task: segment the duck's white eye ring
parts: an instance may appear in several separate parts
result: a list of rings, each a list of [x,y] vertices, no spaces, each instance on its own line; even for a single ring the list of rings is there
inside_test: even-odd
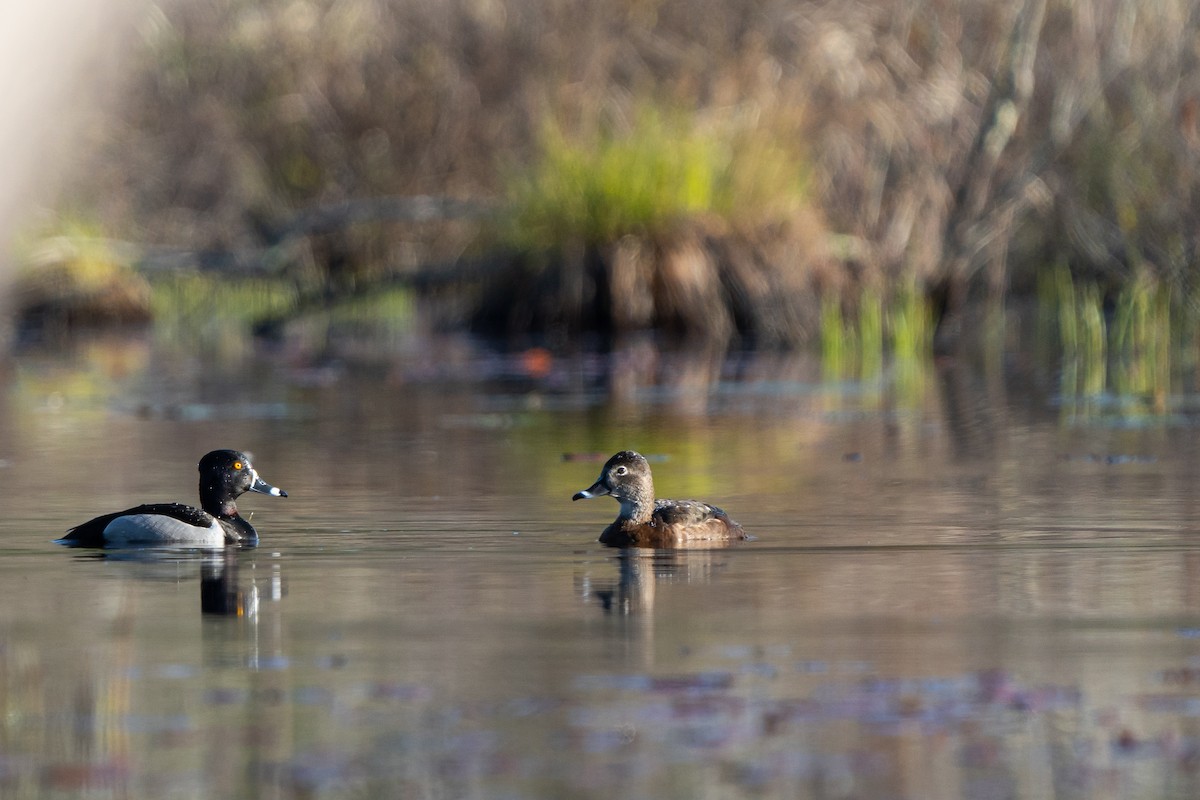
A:
[[[627,467],[622,465],[617,467],[615,471],[615,475],[625,475],[628,471]]]

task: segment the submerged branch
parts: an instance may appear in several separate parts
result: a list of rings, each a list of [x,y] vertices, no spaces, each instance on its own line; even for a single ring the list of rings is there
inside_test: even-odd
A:
[[[393,222],[420,223],[468,219],[485,219],[496,211],[492,204],[482,201],[433,196],[408,196],[355,199],[328,206],[322,206],[300,212],[280,231],[279,242],[283,243],[293,239],[332,231],[368,222]]]

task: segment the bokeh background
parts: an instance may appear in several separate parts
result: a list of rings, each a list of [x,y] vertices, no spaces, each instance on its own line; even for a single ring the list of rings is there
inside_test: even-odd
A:
[[[1200,2],[1192,0],[49,0],[0,3],[0,792],[7,798],[814,798],[1194,798],[1200,794],[1200,499],[1198,217]],[[206,450],[251,450],[256,468],[290,497],[241,499],[263,541],[251,548],[66,549],[52,541],[87,518],[153,501],[196,501],[196,463]],[[646,452],[660,496],[719,503],[756,538],[737,547],[625,553],[597,545],[616,503],[570,503],[615,450]]]
[[[0,795],[6,798],[850,798],[1193,798],[1200,795],[1200,426],[1197,216],[1200,2],[1171,0],[50,0],[0,3]],[[196,461],[215,447],[240,447],[289,498],[243,497],[262,544],[244,548],[65,549],[52,541],[83,520],[145,502],[195,502]],[[622,552],[595,543],[616,504],[571,502],[613,451],[646,452],[661,496],[717,502],[756,538],[726,549]]]
[[[3,152],[7,180],[0,212],[9,315],[18,331],[154,319],[195,335],[204,316],[276,337],[332,314],[360,325],[477,332],[499,346],[604,349],[626,334],[653,330],[660,342],[697,341],[741,348],[822,346],[825,353],[953,351],[982,330],[982,312],[1030,301],[1059,320],[1039,334],[1069,348],[1160,349],[1194,319],[1198,131],[1197,8],[1184,0],[1168,0],[1150,9],[1119,0],[964,3],[909,0],[862,2],[531,0],[150,3],[127,0],[104,11],[61,0],[36,9],[7,9]]]

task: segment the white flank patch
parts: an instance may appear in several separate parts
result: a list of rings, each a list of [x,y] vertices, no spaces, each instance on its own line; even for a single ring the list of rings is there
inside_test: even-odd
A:
[[[129,543],[186,543],[200,545],[223,546],[225,539],[225,534],[218,521],[214,519],[211,525],[204,527],[195,526],[165,515],[151,514],[137,514],[118,517],[108,524],[104,531],[105,540],[114,544]]]

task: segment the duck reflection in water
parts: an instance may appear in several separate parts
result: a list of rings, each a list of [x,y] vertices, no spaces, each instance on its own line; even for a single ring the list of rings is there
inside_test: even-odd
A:
[[[597,481],[590,487],[575,494],[573,500],[588,499],[605,495],[612,496],[621,506],[615,521],[604,530],[599,539],[602,544],[618,547],[668,548],[707,548],[724,545],[747,538],[745,531],[720,508],[698,501],[655,500],[651,470],[645,457],[631,449],[617,453],[606,462]]]
[[[249,553],[257,549],[252,545],[232,545],[219,550],[173,546],[128,547],[102,550],[80,549],[79,560],[117,562],[125,565],[123,575],[140,581],[159,582],[177,582],[194,580],[196,566],[199,570],[200,604],[202,614],[243,617],[248,618],[256,615],[262,602],[280,601],[286,592],[279,563],[272,558],[267,565],[269,573],[264,582],[258,569],[261,559],[252,560],[249,567],[250,576],[244,577],[238,553]]]
[[[279,601],[283,595],[283,585],[278,563],[274,563],[264,592],[260,590],[259,583],[252,579],[240,580],[240,567],[237,555],[239,548],[229,547],[219,556],[214,554],[202,561],[200,585],[201,609],[203,614],[253,618],[258,613],[260,600],[264,594],[267,601]]]
[[[684,549],[656,550],[633,548],[624,548],[615,557],[618,569],[617,580],[588,582],[588,596],[597,600],[603,612],[630,615],[653,609],[658,585],[693,584],[708,583],[727,565],[728,553],[720,550],[698,550]]]

